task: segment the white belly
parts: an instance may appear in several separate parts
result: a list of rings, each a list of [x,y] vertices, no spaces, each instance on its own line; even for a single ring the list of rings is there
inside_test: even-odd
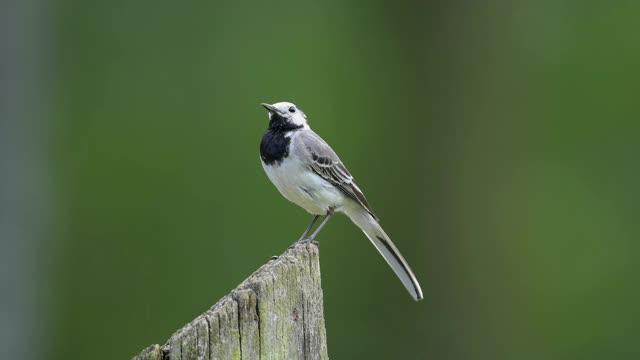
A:
[[[325,215],[330,207],[338,211],[341,210],[345,200],[344,194],[338,189],[306,167],[302,162],[294,158],[287,158],[279,165],[266,166],[263,162],[262,164],[268,177],[285,198],[303,208],[311,214],[321,215]]]

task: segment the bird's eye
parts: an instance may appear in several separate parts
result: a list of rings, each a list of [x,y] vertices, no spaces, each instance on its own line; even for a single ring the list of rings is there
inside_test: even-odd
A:
[[[292,106],[289,108],[289,112],[291,113],[295,113],[296,110],[294,106]]]

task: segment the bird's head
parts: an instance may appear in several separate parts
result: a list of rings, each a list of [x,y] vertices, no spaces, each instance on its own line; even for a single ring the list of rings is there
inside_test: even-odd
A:
[[[303,111],[294,104],[289,102],[281,102],[273,104],[264,103],[260,104],[269,111],[269,127],[283,129],[285,130],[290,129],[290,130],[308,127],[306,116]]]

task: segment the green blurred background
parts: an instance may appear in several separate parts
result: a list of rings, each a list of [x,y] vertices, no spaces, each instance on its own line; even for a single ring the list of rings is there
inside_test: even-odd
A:
[[[425,301],[415,304],[372,246],[345,216],[334,219],[321,235],[321,260],[329,354],[334,359],[640,359],[639,225],[640,78],[639,1],[364,1],[186,2],[60,0],[46,4],[44,34],[48,126],[40,140],[47,175],[47,230],[34,247],[35,312],[43,315],[28,333],[35,340],[37,359],[128,359],[151,343],[163,343],[172,333],[214,303],[270,258],[286,249],[306,227],[312,216],[282,198],[262,171],[257,148],[268,122],[261,102],[292,101],[306,111],[311,126],[337,150],[368,197],[386,229],[414,269],[425,293]]]

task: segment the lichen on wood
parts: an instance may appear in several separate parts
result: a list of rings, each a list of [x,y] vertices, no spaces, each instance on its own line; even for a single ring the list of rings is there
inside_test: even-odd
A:
[[[212,307],[172,335],[164,346],[154,345],[142,351],[134,360],[173,360],[290,359],[328,359],[318,249],[317,244],[297,243],[280,256],[273,258]]]

